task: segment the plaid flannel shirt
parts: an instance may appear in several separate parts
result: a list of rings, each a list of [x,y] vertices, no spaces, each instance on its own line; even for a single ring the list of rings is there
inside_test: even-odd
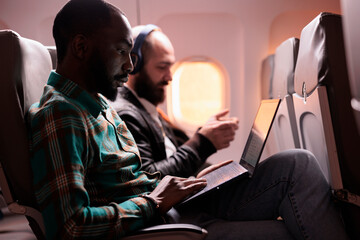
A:
[[[89,239],[93,238],[102,239],[115,239],[144,226],[157,214],[153,203],[139,195],[153,191],[158,183],[159,176],[140,171],[141,162],[138,150],[134,140],[126,125],[109,105],[103,96],[99,95],[95,97],[82,89],[76,84],[52,71],[39,103],[32,104],[28,114],[31,161],[34,179],[34,189],[45,223],[47,239]]]

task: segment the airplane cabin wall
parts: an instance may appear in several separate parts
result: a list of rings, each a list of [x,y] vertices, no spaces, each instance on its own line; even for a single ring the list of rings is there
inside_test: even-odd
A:
[[[235,140],[228,149],[220,151],[209,159],[210,162],[217,162],[221,160],[230,159],[239,160],[260,100],[260,72],[261,60],[274,51],[281,42],[292,36],[300,37],[301,29],[322,11],[340,13],[340,5],[338,0],[316,1],[307,0],[303,1],[265,0],[250,1],[246,0],[201,0],[195,1],[189,0],[177,1],[155,0],[140,0],[140,11],[139,24],[153,23],[161,27],[164,32],[168,35],[174,46],[177,59],[180,60],[190,56],[204,55],[220,61],[224,66],[228,73],[230,81],[230,114],[238,117],[240,121],[239,129]]]
[[[23,37],[30,38],[40,42],[44,45],[55,45],[52,35],[52,28],[53,22],[57,13],[69,0],[0,0],[0,29],[9,28],[19,33]],[[135,0],[123,0],[119,1],[108,1],[121,8],[126,14],[131,24],[132,23],[136,22],[137,14],[137,6]]]
[[[228,149],[220,151],[210,158],[209,162],[216,162],[221,160],[230,159],[238,160],[241,154],[260,100],[261,93],[260,78],[261,61],[269,54],[273,53],[280,43],[290,37],[299,37],[302,28],[321,12],[326,11],[337,13],[341,13],[339,0],[270,0],[184,0],[180,1],[172,0],[109,0],[109,2],[117,6],[125,12],[132,26],[151,23],[158,25],[168,35],[174,46],[177,60],[192,56],[207,56],[220,62],[226,69],[231,85],[229,89],[230,99],[230,112],[232,116],[236,116],[240,119],[239,128],[235,140]],[[51,32],[52,24],[57,12],[67,1],[63,0],[34,0],[30,1],[16,0],[1,0],[0,7],[0,29],[9,28],[17,32],[22,36],[36,40],[46,45],[54,45]],[[165,104],[161,107],[165,110]]]

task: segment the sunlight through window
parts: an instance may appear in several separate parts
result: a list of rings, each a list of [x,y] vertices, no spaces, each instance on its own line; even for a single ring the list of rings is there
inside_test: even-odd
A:
[[[169,88],[168,97],[168,112],[170,113],[170,117],[183,127],[193,130],[205,123],[210,116],[227,107],[226,102],[226,75],[222,67],[217,63],[207,58],[192,58],[180,62],[173,67],[173,80]]]

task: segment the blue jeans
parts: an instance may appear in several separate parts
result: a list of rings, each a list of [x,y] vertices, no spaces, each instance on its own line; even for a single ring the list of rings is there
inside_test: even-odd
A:
[[[197,201],[191,202],[183,207],[173,211],[177,217],[173,222],[182,222],[191,223],[203,227],[209,231],[208,239],[328,239],[347,239],[340,213],[332,201],[330,188],[320,169],[315,157],[309,151],[296,149],[282,152],[274,155],[262,162],[256,170],[252,178],[241,179],[230,184]],[[276,220],[280,216],[283,220]]]

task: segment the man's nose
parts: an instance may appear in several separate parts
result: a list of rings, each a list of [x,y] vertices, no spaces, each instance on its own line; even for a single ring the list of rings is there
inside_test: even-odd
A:
[[[134,67],[133,66],[133,65],[130,54],[129,55],[127,60],[123,66],[123,71],[127,72],[125,73],[130,73],[132,72]]]
[[[167,71],[165,78],[166,80],[167,81],[169,82],[172,81],[172,73],[170,69]]]

